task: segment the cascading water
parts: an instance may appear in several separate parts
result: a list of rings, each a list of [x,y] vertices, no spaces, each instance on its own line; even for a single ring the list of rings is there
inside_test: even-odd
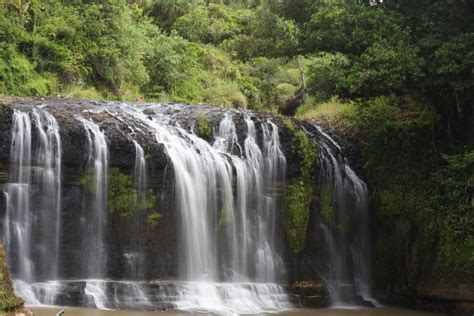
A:
[[[134,140],[133,140],[136,156],[135,154],[134,173],[134,183],[138,193],[137,198],[137,204],[139,204],[141,199],[146,195],[147,182],[146,171],[146,161],[144,151],[142,147]]]
[[[29,113],[15,110],[13,115],[10,183],[6,184],[5,194],[7,199],[4,233],[6,248],[13,266],[18,268],[14,273],[16,280],[15,289],[25,300],[27,304],[37,305],[41,302],[52,306],[59,284],[55,281],[58,277],[61,212],[61,142],[58,123],[54,117],[44,110],[34,110],[31,114],[32,120]],[[34,158],[32,152],[32,121],[36,127],[37,146]],[[37,290],[37,281],[46,282],[40,291]]]
[[[124,254],[129,268],[129,274],[131,278],[136,280],[143,279],[145,275],[144,276],[145,255],[143,247],[143,240],[141,235],[145,228],[146,219],[143,212],[140,210],[140,206],[144,203],[148,193],[147,190],[146,162],[144,151],[138,142],[134,140],[132,140],[135,147],[135,160],[133,172],[134,186],[137,192],[136,203],[136,209],[132,224],[132,246],[130,250]]]
[[[17,279],[26,283],[31,283],[33,280],[33,263],[31,259],[31,219],[30,208],[31,156],[31,121],[28,113],[15,110],[13,114],[12,131],[11,156],[11,163],[9,181],[5,186],[6,206],[6,212],[4,224],[4,233],[5,247],[8,254]]]
[[[83,185],[92,197],[86,203],[86,207],[84,214],[83,226],[81,230],[88,238],[83,238],[84,256],[82,262],[83,275],[87,278],[85,290],[86,295],[91,298],[95,306],[102,309],[107,307],[107,299],[105,293],[105,284],[101,281],[105,276],[105,269],[107,261],[107,251],[105,241],[105,234],[107,214],[107,185],[108,163],[108,147],[104,132],[93,122],[78,116],[78,120],[82,123],[87,135],[88,154],[86,170],[86,176]]]
[[[238,281],[246,280],[250,275],[248,271],[250,266],[255,268],[253,279],[263,282],[276,282],[283,275],[278,275],[277,271],[282,272],[284,269],[282,261],[276,250],[274,228],[277,215],[275,196],[272,190],[277,182],[284,178],[286,163],[285,158],[279,147],[278,127],[269,121],[261,124],[263,136],[263,154],[256,142],[256,131],[254,122],[246,115],[245,120],[247,131],[247,136],[244,142],[244,156],[232,155],[231,160],[236,171],[237,197],[234,209],[235,214],[231,217],[228,234],[233,242],[231,247],[234,260],[232,264],[233,280]],[[235,125],[230,116],[226,115],[220,124],[213,147],[225,153],[231,154],[235,151],[242,154],[242,149],[239,145]]]
[[[86,207],[83,231],[88,236],[84,240],[85,259],[82,263],[85,275],[89,278],[103,278],[107,257],[105,242],[105,231],[107,215],[107,184],[108,162],[108,148],[104,132],[93,122],[80,117],[78,119],[83,125],[87,135],[88,153],[86,175],[84,179],[87,183],[84,185],[91,195],[89,202]]]
[[[286,160],[280,148],[279,134],[278,127],[270,121],[266,124],[262,124],[264,154],[263,179],[267,192],[264,197],[262,212],[259,213],[259,217],[257,221],[259,228],[258,247],[257,252],[258,256],[257,269],[257,278],[266,281],[275,281],[283,276],[277,273],[284,271],[283,262],[281,258],[275,251],[276,246],[275,241],[275,231],[278,209],[277,211],[276,191],[279,189],[277,185],[283,181],[286,173]]]
[[[322,220],[320,227],[326,243],[327,253],[326,267],[322,274],[327,280],[333,305],[344,306],[354,304],[368,304],[378,306],[377,301],[373,298],[370,288],[370,261],[369,216],[367,186],[356,174],[342,155],[341,148],[336,141],[319,127],[315,126],[313,132],[317,139],[320,157],[320,209]]]
[[[212,145],[199,137],[190,129],[180,126],[179,121],[166,107],[146,105],[142,107],[122,104],[105,108],[97,107],[82,112],[111,116],[134,131],[127,136],[135,149],[135,162],[129,168],[137,194],[135,215],[130,223],[132,234],[130,245],[120,255],[126,259],[123,275],[134,280],[109,280],[108,266],[110,259],[110,250],[106,243],[108,214],[107,205],[109,150],[105,133],[95,122],[76,113],[77,120],[85,130],[86,151],[85,172],[69,182],[68,201],[80,196],[83,209],[77,226],[61,227],[61,200],[63,193],[61,178],[62,147],[58,124],[53,116],[44,110],[25,107],[25,112],[15,110],[13,114],[10,179],[4,190],[7,204],[4,222],[4,235],[17,291],[31,305],[58,304],[81,292],[81,304],[98,308],[174,308],[182,310],[223,313],[257,313],[292,308],[289,298],[278,283],[285,278],[284,265],[278,250],[282,241],[275,231],[280,215],[280,190],[286,175],[286,160],[280,148],[278,127],[267,119],[260,120],[232,110],[226,112],[214,134],[215,141]],[[147,218],[139,211],[141,200],[148,194],[147,161],[144,150],[138,141],[151,135],[166,153],[173,176],[175,206],[178,212],[180,237],[179,281],[145,281],[145,270],[150,258],[145,253],[143,234]],[[59,264],[71,253],[69,249],[60,250],[61,241],[68,238],[67,229],[74,229],[78,231],[80,253],[74,278],[61,279]],[[239,115],[239,129],[245,132],[239,140],[234,115]],[[155,198],[164,198],[163,192]],[[37,140],[37,146],[31,146]]]
[[[37,178],[36,183],[39,183],[37,194],[39,197],[39,203],[37,203],[35,209],[41,216],[35,216],[35,226],[43,228],[40,238],[41,242],[34,244],[39,248],[36,260],[39,271],[38,273],[50,280],[55,280],[58,278],[59,256],[59,249],[61,218],[61,141],[58,124],[55,118],[47,112],[34,110],[32,113],[34,122],[37,128],[39,143],[35,160],[36,169],[35,176]]]
[[[242,281],[242,271],[246,270],[247,249],[245,232],[241,235],[243,238],[238,239],[238,228],[239,224],[237,220],[237,215],[245,218],[247,214],[240,209],[240,215],[238,213],[240,205],[235,205],[234,196],[229,196],[229,192],[226,192],[228,200],[224,201],[224,205],[220,211],[218,226],[219,231],[224,231],[226,243],[225,248],[228,252],[224,259],[228,259],[223,264],[225,265],[227,274],[226,277],[235,281]],[[228,153],[232,154],[234,147],[238,142],[235,126],[230,115],[225,115],[224,119],[220,123],[218,131],[215,135],[216,139],[214,143],[213,148],[224,153]],[[238,160],[239,164],[241,159],[235,159],[229,163],[235,164]],[[239,244],[242,248],[242,257],[239,256]],[[228,190],[233,188],[229,188],[227,183]]]
[[[268,194],[264,190],[278,177],[277,170],[285,172],[285,160],[279,148],[278,128],[270,122],[261,123],[268,135],[262,142],[269,142],[263,154],[256,142],[255,124],[249,117],[245,118],[247,129],[243,155],[239,155],[241,151],[235,127],[230,114],[225,115],[215,136],[216,140],[212,146],[202,139],[180,127],[159,113],[161,109],[157,106],[155,115],[151,115],[149,109],[146,115],[135,108],[129,108],[127,114],[134,117],[148,129],[154,131],[157,142],[164,145],[173,167],[175,178],[176,201],[180,212],[182,239],[181,279],[187,282],[181,282],[169,293],[161,293],[162,296],[169,296],[175,307],[184,310],[210,311],[223,313],[232,312],[251,313],[292,307],[281,287],[273,283],[278,281],[276,270],[283,270],[281,259],[276,250],[272,234],[276,216],[276,210],[272,192]],[[273,176],[267,179],[263,176],[266,167]],[[233,178],[235,177],[237,195],[234,197]],[[264,283],[248,283],[252,280],[257,280]],[[268,219],[267,223],[258,222]]]

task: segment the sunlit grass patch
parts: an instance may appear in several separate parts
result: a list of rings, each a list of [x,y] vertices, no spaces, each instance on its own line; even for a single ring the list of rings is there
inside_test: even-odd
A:
[[[351,108],[353,108],[353,103],[344,103],[334,96],[331,100],[321,103],[317,103],[314,98],[308,97],[306,100],[297,110],[295,117],[301,119],[309,119],[324,118],[330,120],[335,118],[339,114],[343,111],[350,111]]]
[[[97,100],[104,99],[104,96],[93,87],[88,87],[80,86],[74,85],[76,86],[71,86],[69,87],[64,91],[61,93],[66,97],[72,98],[87,99],[93,99]]]

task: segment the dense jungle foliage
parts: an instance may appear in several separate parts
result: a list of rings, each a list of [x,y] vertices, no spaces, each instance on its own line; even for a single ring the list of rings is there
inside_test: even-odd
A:
[[[205,102],[211,104],[275,111],[281,111],[297,101],[297,117],[316,121],[337,131],[356,145],[364,162],[365,176],[371,190],[371,201],[377,211],[377,220],[396,230],[401,221],[406,221],[415,233],[421,249],[428,250],[438,266],[447,266],[453,271],[473,273],[474,259],[474,124],[473,119],[474,1],[465,0],[237,0],[0,0],[0,95],[32,96],[60,94],[64,96],[132,100]],[[302,87],[300,64],[306,78],[307,90]]]

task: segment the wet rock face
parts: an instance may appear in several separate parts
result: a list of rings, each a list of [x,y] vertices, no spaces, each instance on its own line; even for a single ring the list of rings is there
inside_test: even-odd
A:
[[[133,119],[120,117],[112,110],[119,104],[81,100],[49,99],[21,104],[0,105],[0,191],[8,180],[8,167],[10,163],[11,131],[13,110],[30,111],[34,108],[43,108],[55,117],[59,125],[62,145],[62,176],[60,245],[59,252],[59,276],[63,279],[81,279],[81,273],[77,263],[81,261],[83,254],[82,246],[78,241],[86,238],[80,228],[86,215],[87,195],[81,180],[86,171],[87,157],[87,137],[84,127],[76,118],[80,116],[93,121],[105,132],[109,153],[109,168],[116,168],[133,178],[133,173],[136,151],[132,139],[136,140],[144,149],[146,158],[146,172],[149,188],[157,198],[155,208],[161,216],[155,227],[144,226],[138,239],[132,225],[133,220],[109,214],[107,220],[106,234],[107,254],[106,275],[110,278],[119,280],[132,278],[131,261],[138,246],[145,255],[144,278],[151,279],[173,280],[178,277],[178,262],[180,255],[179,213],[176,207],[173,168],[163,145],[158,143],[151,132],[138,128]],[[238,110],[193,105],[168,107],[164,113],[174,118],[179,125],[188,130],[195,128],[198,112],[203,112],[208,123],[213,129],[217,128],[225,113],[231,111],[235,123],[240,145],[244,142],[246,135],[246,126],[244,120],[244,113]],[[281,147],[287,160],[287,179],[294,177],[298,172],[299,161],[291,147],[292,134],[279,119],[268,114],[245,112],[256,122],[269,118],[279,126]],[[285,230],[283,220],[285,214],[281,214],[278,224],[281,247],[287,247],[284,238]],[[37,145],[36,128],[32,127],[32,148],[34,152]],[[5,213],[4,195],[0,193],[0,217]],[[256,124],[257,139],[261,140],[262,132],[260,124]],[[35,181],[31,185],[32,201],[36,200],[35,191]],[[80,285],[74,284],[78,291],[71,289],[71,293],[82,293]],[[77,301],[76,297],[64,298],[63,302]],[[154,106],[150,105],[148,110],[150,115],[154,114]],[[284,251],[284,256],[290,255],[290,251]],[[278,189],[281,194],[283,189],[280,184]],[[293,273],[289,271],[290,278]]]
[[[7,171],[9,164],[10,149],[11,135],[11,123],[12,109],[3,105],[0,109],[0,170],[0,183],[5,183],[7,179]]]

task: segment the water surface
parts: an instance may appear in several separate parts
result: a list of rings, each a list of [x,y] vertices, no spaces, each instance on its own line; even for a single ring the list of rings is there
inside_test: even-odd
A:
[[[297,309],[276,314],[268,314],[270,315],[293,316],[360,316],[440,316],[444,314],[437,314],[398,308],[386,308],[366,309],[362,308],[352,309],[345,309],[326,308],[322,309]],[[112,311],[78,308],[64,308],[65,312],[64,316],[169,316],[188,315],[190,314],[177,311],[169,312],[151,312],[129,311]],[[55,315],[62,308],[31,308],[31,311],[37,316],[48,316]]]

